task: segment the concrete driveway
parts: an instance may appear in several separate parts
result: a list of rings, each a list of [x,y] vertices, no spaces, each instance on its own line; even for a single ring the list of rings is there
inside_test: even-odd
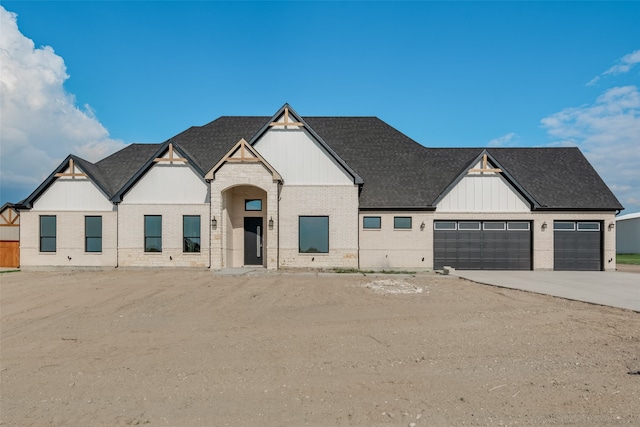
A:
[[[542,271],[517,271],[457,270],[450,274],[479,283],[549,295],[580,301],[632,310],[640,313],[640,274],[623,272]]]

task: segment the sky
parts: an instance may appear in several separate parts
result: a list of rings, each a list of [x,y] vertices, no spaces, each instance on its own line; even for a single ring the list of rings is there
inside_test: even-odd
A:
[[[26,2],[0,1],[0,203],[17,202],[28,196],[70,153],[94,162],[132,143],[160,143],[192,126],[199,126],[226,115],[272,115],[287,102],[302,116],[376,116],[427,147],[523,147],[578,146],[626,209],[623,214],[640,210],[640,2],[337,2],[167,2]]]

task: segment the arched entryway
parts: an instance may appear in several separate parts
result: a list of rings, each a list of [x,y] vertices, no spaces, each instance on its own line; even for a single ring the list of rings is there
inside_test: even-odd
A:
[[[222,192],[222,253],[224,265],[228,267],[257,266],[266,266],[266,254],[269,220],[267,216],[268,206],[267,192],[258,187],[250,185],[238,185],[227,189]]]

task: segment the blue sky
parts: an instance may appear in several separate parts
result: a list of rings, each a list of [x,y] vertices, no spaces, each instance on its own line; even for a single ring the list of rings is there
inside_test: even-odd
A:
[[[2,2],[0,36],[2,95],[0,131],[0,196],[2,203],[26,198],[69,152],[94,161],[132,142],[161,142],[194,125],[202,125],[222,115],[271,115],[287,101],[303,116],[377,116],[424,145],[433,147],[578,145],[630,213],[640,208],[640,2],[127,2]]]

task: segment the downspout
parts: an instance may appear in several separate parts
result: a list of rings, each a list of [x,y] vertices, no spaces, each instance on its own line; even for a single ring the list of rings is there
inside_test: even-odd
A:
[[[209,207],[208,211],[209,215],[209,218],[207,222],[207,227],[209,231],[208,260],[208,269],[211,269],[212,261],[212,237],[213,237],[211,221],[212,217],[211,213],[212,211],[212,203],[211,184],[211,180],[206,180],[208,185],[209,197]]]
[[[276,268],[277,271],[280,267],[280,248],[281,244],[280,233],[280,200],[281,196],[282,180],[279,180],[277,187],[277,235]]]
[[[119,212],[118,203],[114,203],[116,214],[116,264],[115,268],[119,268],[119,249],[120,245],[119,238]]]

